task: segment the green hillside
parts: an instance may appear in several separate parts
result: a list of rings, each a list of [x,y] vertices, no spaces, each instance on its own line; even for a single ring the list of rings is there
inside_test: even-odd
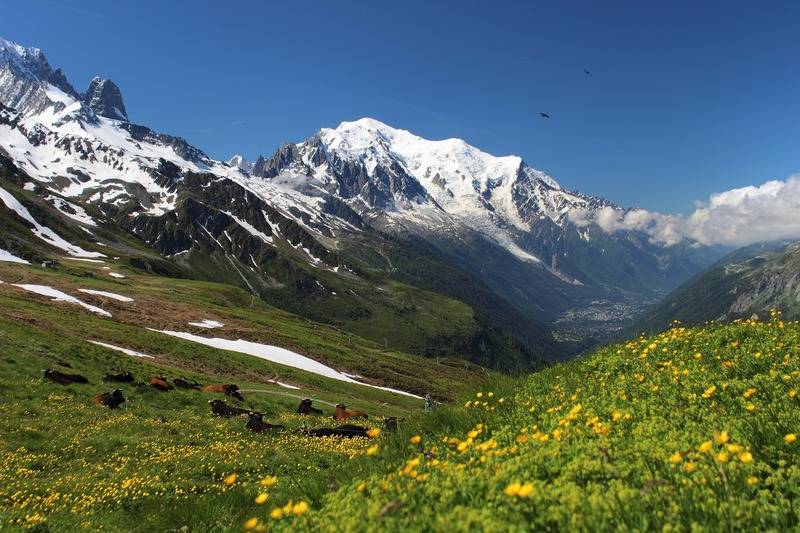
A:
[[[555,366],[516,380],[441,365],[434,374],[422,363],[430,360],[396,354],[398,370],[405,358],[417,365],[413,377],[437,376],[428,384],[461,399],[425,413],[415,399],[280,368],[280,379],[303,387],[302,394],[333,403],[342,400],[373,415],[364,425],[381,429],[381,415],[400,416],[398,433],[384,431],[372,439],[314,439],[292,431],[304,425],[331,425],[330,418],[302,419],[292,413],[298,400],[267,381],[263,360],[186,344],[125,323],[92,317],[92,326],[111,343],[128,339],[133,348],[164,355],[151,362],[80,342],[85,312],[24,295],[0,285],[2,363],[0,518],[5,526],[58,530],[164,531],[255,530],[336,531],[571,530],[786,530],[798,527],[797,488],[800,477],[796,437],[800,430],[797,390],[800,373],[800,324],[779,319],[695,328],[675,327],[659,335],[608,347],[579,360]],[[269,422],[286,425],[288,430],[261,436],[246,431],[243,419],[212,419],[205,402],[210,396],[194,391],[159,392],[144,386],[121,386],[129,401],[114,411],[90,404],[89,395],[111,387],[98,382],[104,371],[126,369],[141,377],[159,373],[217,383],[223,374],[246,390],[259,389],[276,393],[246,393],[246,406],[264,411]],[[93,384],[62,387],[42,380],[40,369],[64,363],[87,376]],[[286,334],[324,347],[324,339],[280,311],[261,319],[265,329],[283,317]],[[215,305],[222,293],[211,291],[203,304],[209,318],[231,319],[260,314],[237,306],[228,317]],[[170,289],[143,285],[135,294],[144,299],[150,290],[163,299]],[[172,300],[202,303],[180,286]],[[0,278],[8,281],[18,267],[3,267]],[[369,357],[353,354],[348,365]]]
[[[707,270],[691,279],[663,300],[644,313],[633,325],[626,329],[628,335],[646,331],[658,331],[668,326],[671,321],[678,320],[689,325],[698,325],[711,320],[728,321],[739,318],[749,318],[754,314],[764,318],[772,308],[781,308],[786,319],[800,319],[800,244],[783,242],[757,244],[734,251]]]

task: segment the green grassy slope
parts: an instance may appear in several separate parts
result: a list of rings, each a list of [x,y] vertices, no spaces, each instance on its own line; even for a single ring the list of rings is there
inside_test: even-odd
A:
[[[317,441],[289,432],[265,436],[252,435],[243,429],[244,420],[214,420],[207,414],[204,395],[194,392],[158,393],[145,387],[122,387],[131,402],[116,412],[90,405],[86,396],[102,385],[59,387],[39,379],[39,369],[63,358],[96,382],[103,370],[125,366],[138,374],[170,371],[162,362],[150,362],[76,344],[59,332],[42,334],[38,320],[24,313],[23,300],[4,296],[0,340],[4,347],[0,369],[2,449],[0,477],[0,517],[4,524],[66,530],[82,528],[128,531],[272,529],[302,531],[531,530],[788,530],[798,527],[799,434],[800,322],[743,322],[692,329],[677,327],[659,335],[608,347],[582,359],[549,368],[529,377],[464,383],[461,402],[425,413],[406,399],[359,387],[329,389],[325,383],[309,384],[321,400],[345,399],[370,412],[401,415],[399,431],[367,439]],[[188,375],[207,380],[219,364],[242,380],[243,388],[267,386],[243,380],[251,373],[248,360],[168,346],[176,360],[196,356],[199,371]],[[247,403],[293,429],[303,423],[291,413],[296,400],[267,394],[248,394]],[[260,479],[277,476],[275,486],[261,485]],[[153,349],[158,341],[142,336],[141,342]]]
[[[797,391],[800,374],[800,324],[776,320],[693,329],[675,328],[660,335],[602,349],[585,359],[547,369],[526,379],[512,391],[483,391],[464,407],[451,409],[384,443],[384,472],[350,484],[325,498],[320,508],[299,518],[273,520],[251,505],[253,516],[268,523],[310,530],[329,528],[332,523],[345,530],[439,531],[618,530],[788,530],[798,528],[799,443],[795,440],[800,428]],[[421,441],[416,446],[407,439],[419,432]],[[447,427],[442,420],[458,421],[459,428]]]
[[[53,333],[80,346],[80,350],[93,348],[86,341],[97,340],[156,356],[156,363],[179,372],[195,371],[230,379],[244,379],[266,383],[277,375],[282,381],[299,386],[305,391],[326,388],[364,387],[342,383],[246,355],[227,352],[225,357],[218,357],[221,351],[150,330],[171,330],[279,346],[290,349],[345,372],[362,376],[365,381],[423,395],[427,392],[441,399],[451,398],[462,384],[485,374],[485,370],[458,359],[441,358],[436,360],[389,350],[357,336],[304,319],[272,307],[240,289],[227,285],[152,276],[109,261],[101,264],[65,259],[57,270],[0,262],[0,280],[7,282],[0,286],[0,320],[35,325],[33,335],[37,338],[46,333]],[[110,319],[87,312],[74,304],[50,304],[48,299],[19,289],[11,284],[35,284],[53,287],[104,309],[114,315]],[[79,289],[101,290],[134,298],[133,302],[127,303],[79,292]],[[221,329],[207,330],[188,325],[205,319],[214,319],[226,325]],[[111,271],[124,274],[122,279],[109,277]]]

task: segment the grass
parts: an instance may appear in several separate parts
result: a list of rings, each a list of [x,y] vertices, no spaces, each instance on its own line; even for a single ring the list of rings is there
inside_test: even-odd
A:
[[[800,373],[800,323],[784,323],[778,316],[768,323],[750,321],[690,329],[677,327],[656,336],[609,347],[579,361],[552,367],[520,381],[514,391],[480,390],[463,405],[436,414],[435,423],[408,429],[385,443],[384,472],[357,481],[325,497],[321,507],[299,518],[271,520],[255,509],[251,513],[265,524],[308,530],[325,529],[335,524],[342,530],[526,531],[531,529],[592,531],[601,530],[794,530],[799,526],[797,504],[800,469],[796,436],[800,427],[797,390]],[[416,432],[421,438],[417,445],[407,440]],[[443,420],[456,420],[458,424],[443,425]]]
[[[112,320],[0,285],[0,520],[8,529],[147,531],[308,530],[387,531],[663,530],[790,530],[798,528],[797,501],[800,471],[795,435],[799,433],[800,324],[779,318],[691,328],[676,326],[661,334],[603,348],[590,356],[519,378],[509,378],[399,353],[385,353],[380,346],[252,301],[246,293],[226,286],[144,276],[126,269],[123,281],[83,276],[84,265],[54,271],[2,265],[0,280],[48,283],[72,294],[79,285],[135,296],[135,306],[92,299],[115,314]],[[418,382],[458,401],[424,413],[418,400],[318,377],[231,352],[221,352],[161,335],[142,326],[186,328],[187,319],[214,318],[227,324],[218,334],[290,345],[339,368],[359,367],[375,382],[396,386]],[[99,379],[110,370],[130,370],[140,379],[154,374],[183,375],[208,383],[234,381],[244,389],[258,388],[267,393],[246,393],[246,405],[289,428],[286,432],[258,436],[245,430],[243,419],[220,420],[210,417],[204,394],[192,390],[163,393],[138,385],[120,387],[129,401],[115,412],[90,404],[89,395],[111,388]],[[292,431],[308,421],[312,426],[330,424],[329,419],[303,420],[293,413],[298,399],[281,395],[291,392],[266,382],[276,373],[320,401],[345,402],[376,415],[400,415],[399,431],[367,439],[311,439]],[[59,387],[41,379],[41,369],[66,362],[93,384]],[[134,358],[85,343],[87,336],[157,355],[155,360]],[[379,416],[372,416],[367,425],[380,428]]]
[[[374,465],[365,456],[370,444],[364,440],[310,439],[294,431],[307,423],[310,427],[332,425],[330,417],[303,418],[293,414],[301,397],[311,397],[330,415],[334,403],[343,402],[373,415],[368,425],[381,427],[381,416],[412,417],[423,409],[421,400],[323,377],[242,354],[209,348],[147,329],[171,329],[270,343],[291,348],[374,383],[450,399],[494,375],[458,360],[435,360],[387,350],[359,337],[274,309],[235,287],[145,275],[120,265],[76,262],[65,259],[57,270],[0,263],[0,347],[0,465],[0,522],[3,526],[57,530],[95,529],[159,531],[187,526],[198,531],[238,528],[253,497],[240,489],[268,476],[279,476],[281,491],[316,503],[332,488]],[[154,375],[183,376],[205,383],[236,383],[245,391],[246,403],[229,402],[266,413],[266,420],[288,427],[278,435],[255,435],[244,429],[245,419],[223,420],[212,418],[206,400],[218,396],[179,390],[162,393],[142,384],[118,385],[128,401],[115,411],[91,404],[90,396],[117,387],[100,381],[107,372],[131,371],[140,382]],[[14,287],[11,283],[33,283],[51,286],[112,312],[112,318],[99,317],[73,304],[57,303]],[[62,387],[41,379],[44,367],[85,375],[91,384]],[[154,359],[138,358],[86,342],[94,339],[153,355]],[[135,302],[125,303],[79,292],[82,287],[131,296]],[[226,326],[210,332],[193,328],[186,323],[207,318],[219,319]],[[301,388],[289,391],[268,381],[275,378]],[[112,279],[102,267],[110,265],[127,278]],[[220,480],[236,471],[237,483],[229,488]]]

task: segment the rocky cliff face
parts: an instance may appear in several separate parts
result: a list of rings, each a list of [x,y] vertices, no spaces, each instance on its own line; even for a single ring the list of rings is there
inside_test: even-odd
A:
[[[98,115],[117,120],[128,121],[128,117],[119,87],[112,80],[95,77],[91,81],[87,89],[82,96],[82,101]]]

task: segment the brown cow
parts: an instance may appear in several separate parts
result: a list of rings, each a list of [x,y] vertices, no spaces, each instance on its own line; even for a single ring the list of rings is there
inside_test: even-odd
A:
[[[149,381],[149,385],[154,388],[161,391],[168,391],[173,389],[173,386],[169,383],[165,377],[158,376],[152,377]]]
[[[115,408],[117,407],[126,401],[122,393],[118,388],[109,393],[98,394],[92,397],[93,403],[111,408]]]
[[[249,410],[228,406],[224,400],[215,399],[213,400],[209,400],[209,405],[214,416],[229,418],[238,416],[244,414],[248,414]]]
[[[67,374],[51,369],[44,370],[44,378],[45,378],[55,383],[63,385],[68,385],[77,383],[84,384],[88,383],[88,380],[84,376],[76,374]]]
[[[234,384],[224,384],[220,385],[207,385],[202,387],[202,392],[209,393],[221,393],[239,400],[244,402],[244,399],[239,392],[239,387]]]
[[[344,404],[337,404],[335,407],[335,412],[333,416],[333,420],[348,420],[352,418],[357,418],[362,417],[366,419],[369,418],[367,414],[363,412],[355,410],[347,410],[347,406]]]
[[[275,425],[263,422],[263,414],[254,412],[248,412],[249,418],[245,428],[257,433],[263,433],[269,430],[274,429],[284,429],[284,426],[280,425]]]
[[[301,401],[297,411],[298,414],[307,415],[322,415],[323,411],[312,406],[312,400],[307,398]]]

